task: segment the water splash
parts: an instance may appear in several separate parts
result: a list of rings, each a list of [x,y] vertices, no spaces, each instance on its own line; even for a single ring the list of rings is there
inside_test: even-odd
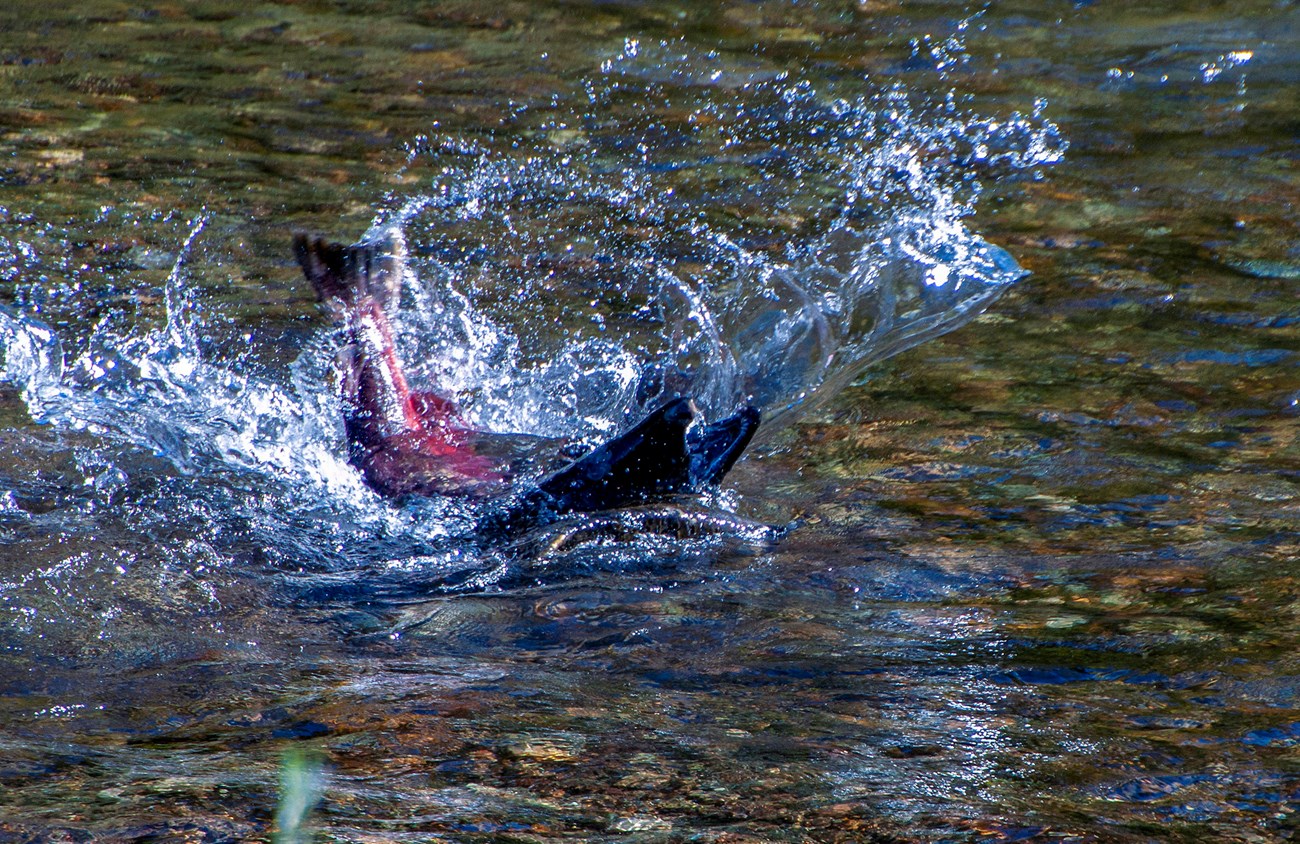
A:
[[[1031,175],[1060,158],[1064,144],[1040,112],[986,120],[964,113],[954,99],[923,109],[901,87],[853,100],[823,97],[804,84],[750,72],[739,80],[686,63],[686,57],[632,43],[605,66],[612,83],[587,95],[612,113],[632,77],[642,98],[648,83],[675,116],[673,124],[638,113],[635,124],[553,116],[536,133],[540,141],[496,160],[449,141],[420,148],[434,174],[432,191],[380,216],[367,237],[379,240],[400,229],[416,244],[419,281],[413,277],[404,339],[409,359],[436,362],[418,374],[459,394],[474,422],[485,429],[592,438],[607,434],[669,393],[690,393],[710,418],[721,418],[747,402],[764,408],[768,435],[860,376],[868,365],[966,323],[1025,273],[1007,252],[981,239],[965,225],[980,195],[979,173]],[[742,105],[707,101],[688,109],[703,86],[743,87]],[[572,216],[548,213],[555,208],[582,209]],[[719,208],[737,209],[732,219],[720,218]]]
[[[353,473],[337,455],[336,408],[328,406],[327,394],[314,387],[300,390],[303,381],[318,381],[324,369],[311,373],[310,360],[295,366],[288,386],[242,371],[241,362],[226,366],[206,359],[199,345],[205,311],[188,284],[186,264],[207,224],[206,215],[194,219],[164,284],[165,324],[142,333],[117,329],[118,313],[107,313],[95,324],[82,352],[66,360],[60,338],[43,322],[8,309],[0,310],[0,343],[5,355],[0,377],[19,388],[30,415],[36,421],[142,448],[167,459],[183,472],[194,473],[220,465],[287,477],[311,477],[340,496],[362,494]]]
[[[839,97],[753,61],[743,66],[669,42],[630,43],[583,87],[586,99],[542,113],[520,112],[508,145],[425,138],[413,143],[403,176],[428,181],[413,195],[391,196],[366,238],[404,238],[410,245],[396,338],[413,383],[452,394],[474,426],[501,435],[541,472],[564,440],[591,442],[607,437],[670,394],[691,394],[709,419],[722,418],[744,403],[762,407],[768,437],[862,375],[868,365],[965,323],[1024,274],[1010,256],[969,229],[984,178],[1035,174],[1061,157],[1064,144],[1041,110],[991,119],[967,112],[955,96],[923,103],[896,85],[869,96]],[[315,589],[409,594],[542,581],[556,572],[630,566],[653,555],[667,561],[734,539],[759,547],[773,535],[734,516],[735,503],[719,499],[695,514],[633,513],[563,522],[513,560],[467,553],[461,538],[474,520],[464,502],[437,501],[391,508],[367,490],[348,463],[330,373],[335,336],[321,335],[286,372],[253,365],[246,351],[219,360],[205,350],[206,323],[220,317],[197,295],[191,268],[220,261],[222,235],[202,216],[191,222],[163,286],[166,323],[146,332],[111,310],[73,343],[30,315],[0,310],[1,378],[17,386],[34,420],[156,454],[189,478],[221,480],[188,487],[195,508],[219,524],[235,511],[274,569],[305,572]],[[275,481],[270,491],[232,505],[230,473]],[[101,471],[109,497],[130,485],[105,457]],[[4,266],[21,275],[42,259],[10,248]]]

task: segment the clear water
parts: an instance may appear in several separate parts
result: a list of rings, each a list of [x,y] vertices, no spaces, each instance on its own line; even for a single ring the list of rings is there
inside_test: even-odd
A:
[[[1087,4],[968,11],[943,4],[587,6],[198,3],[143,10],[107,3],[0,12],[4,96],[0,436],[0,835],[20,840],[241,840],[270,838],[285,751],[310,747],[323,759],[322,802],[307,820],[326,840],[1286,840],[1297,802],[1295,336],[1295,8],[1284,3],[1118,10]],[[457,500],[391,505],[367,491],[347,463],[329,374],[333,338],[287,254],[289,232],[305,229],[346,240],[401,231],[412,257],[400,321],[402,351],[420,381],[453,390],[475,423],[545,455],[618,429],[647,402],[647,363],[687,380],[710,417],[749,399],[769,409],[762,440],[717,496],[574,521],[487,553],[465,539],[472,514]]]

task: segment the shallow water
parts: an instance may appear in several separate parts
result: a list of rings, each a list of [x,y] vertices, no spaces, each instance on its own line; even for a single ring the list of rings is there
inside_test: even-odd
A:
[[[1294,836],[1300,785],[1297,303],[1300,10],[1291,2],[1001,5],[978,16],[953,3],[772,4],[154,4],[92,2],[0,11],[0,270],[7,384],[0,389],[0,838],[7,840],[267,840],[283,758],[295,746],[324,758],[323,800],[309,819],[321,840],[1278,841]],[[392,507],[369,495],[345,463],[327,375],[331,337],[288,253],[289,232],[306,228],[346,240],[401,220],[425,286],[410,285],[404,350],[413,361],[445,360],[435,329],[476,353],[440,367],[487,428],[593,438],[622,420],[627,356],[702,365],[714,414],[746,392],[792,408],[715,497],[625,523],[592,521],[486,559],[463,541],[466,513],[452,501]],[[925,289],[926,270],[979,268],[981,252],[860,253],[844,239],[885,229],[910,245],[997,244],[1033,274],[1022,282],[1000,257],[979,278],[1007,277],[1006,292],[973,323],[884,361],[887,337],[837,357],[792,356],[774,387],[727,366],[718,349],[743,349],[752,317],[726,284],[816,262],[889,269],[904,290]],[[701,296],[725,343],[714,343],[678,297],[655,298],[662,271]]]

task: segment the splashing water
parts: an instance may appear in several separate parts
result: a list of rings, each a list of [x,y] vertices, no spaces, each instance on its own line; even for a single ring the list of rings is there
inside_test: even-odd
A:
[[[710,126],[687,134],[659,123],[593,125],[572,136],[571,121],[555,120],[547,127],[569,145],[560,151],[531,148],[522,159],[495,159],[451,142],[412,153],[437,159],[436,191],[376,220],[370,239],[400,228],[424,247],[419,281],[433,289],[413,285],[404,338],[412,359],[437,362],[423,375],[461,395],[474,422],[484,429],[569,437],[609,434],[667,391],[693,395],[708,418],[721,418],[747,402],[763,408],[767,436],[859,376],[867,365],[964,324],[1024,274],[1009,254],[974,235],[964,224],[979,194],[976,167],[997,173],[1032,171],[1059,158],[1063,145],[1039,114],[994,122],[961,113],[953,100],[921,114],[899,88],[870,99],[825,101],[804,85],[726,77],[678,69],[666,74],[683,88],[742,83],[749,96],[743,106],[701,105],[686,123]],[[642,77],[663,63],[634,43],[606,67],[610,75]],[[577,226],[535,217],[554,205],[598,209],[594,221]],[[521,325],[518,301],[545,306],[561,331],[538,319]],[[739,220],[717,220],[719,195],[742,206]],[[631,146],[639,165],[619,168],[607,153]],[[720,171],[734,171],[743,188],[715,184]],[[675,132],[680,136],[667,151],[653,146]],[[581,290],[553,289],[566,274]],[[805,181],[816,179],[818,196],[806,196]],[[622,89],[619,81],[603,94],[610,100]]]
[[[767,438],[862,374],[866,366],[968,322],[1024,273],[1007,253],[971,232],[965,222],[980,195],[980,177],[1033,173],[1060,158],[1064,144],[1040,112],[991,120],[962,112],[956,97],[922,107],[896,86],[871,97],[837,98],[760,66],[734,70],[665,42],[653,48],[630,41],[587,88],[582,109],[519,117],[521,130],[508,152],[450,138],[413,143],[404,176],[428,179],[428,192],[392,198],[365,238],[405,236],[411,251],[397,340],[413,381],[454,396],[473,425],[488,432],[542,439],[534,448],[553,455],[557,438],[595,442],[619,430],[668,394],[690,394],[711,420],[749,402],[763,409]],[[203,216],[192,223],[165,285],[166,324],[151,331],[121,330],[106,314],[73,356],[46,323],[0,309],[1,378],[18,387],[33,419],[157,454],[185,475],[204,477],[232,470],[275,480],[284,493],[246,506],[263,539],[336,560],[341,545],[371,548],[359,570],[418,571],[421,587],[476,588],[508,582],[521,571],[511,562],[469,559],[455,540],[472,522],[466,504],[434,501],[392,509],[367,490],[346,461],[338,405],[330,386],[331,336],[310,345],[285,375],[207,356],[201,346],[205,310],[190,285],[192,257],[209,236]],[[602,567],[581,538],[594,532],[641,536],[665,520],[659,512],[564,525],[533,547],[532,571],[577,547],[582,570]],[[725,496],[680,516],[674,529],[689,544],[720,533],[758,541],[771,535],[731,517]],[[291,504],[303,488],[351,528],[319,534],[332,550],[323,556],[301,534],[309,509]],[[19,271],[37,261],[26,246],[10,244],[8,264]],[[635,542],[615,543],[627,553],[600,551],[628,563],[647,552]]]
[[[194,473],[217,464],[287,476],[308,476],[339,495],[355,495],[360,488],[348,467],[335,456],[327,412],[318,406],[324,395],[315,389],[293,390],[204,360],[199,343],[199,307],[185,287],[187,258],[207,222],[202,216],[193,222],[164,285],[166,324],[141,335],[118,332],[108,314],[95,325],[84,352],[67,361],[59,337],[45,324],[7,309],[0,311],[0,337],[5,355],[2,377],[20,388],[30,414],[36,420],[143,448],[168,459],[183,472]],[[295,368],[295,381],[301,381],[306,365]]]

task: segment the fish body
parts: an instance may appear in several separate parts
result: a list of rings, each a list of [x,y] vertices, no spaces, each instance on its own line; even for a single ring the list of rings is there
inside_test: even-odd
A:
[[[343,328],[345,339],[338,356],[339,379],[350,462],[360,470],[370,486],[385,496],[424,495],[507,496],[507,474],[498,461],[475,451],[476,433],[468,427],[452,400],[433,392],[410,389],[394,345],[389,313],[397,301],[404,259],[401,243],[341,245],[300,234],[294,237],[294,254],[323,304]],[[687,396],[668,398],[631,427],[488,513],[479,528],[486,535],[508,535],[553,521],[566,513],[605,510],[645,503],[675,494],[696,492],[723,479],[748,444],[759,426],[760,412],[752,406],[716,423],[704,424],[693,401]]]
[[[394,497],[406,495],[484,494],[502,481],[500,469],[493,460],[475,453],[472,434],[452,401],[433,392],[411,390],[396,351],[389,315],[398,298],[403,256],[397,250],[382,251],[374,244],[347,246],[299,235],[294,238],[294,253],[322,303],[344,330],[345,340],[338,354],[340,389],[350,462],[360,470],[369,485],[383,495]]]

